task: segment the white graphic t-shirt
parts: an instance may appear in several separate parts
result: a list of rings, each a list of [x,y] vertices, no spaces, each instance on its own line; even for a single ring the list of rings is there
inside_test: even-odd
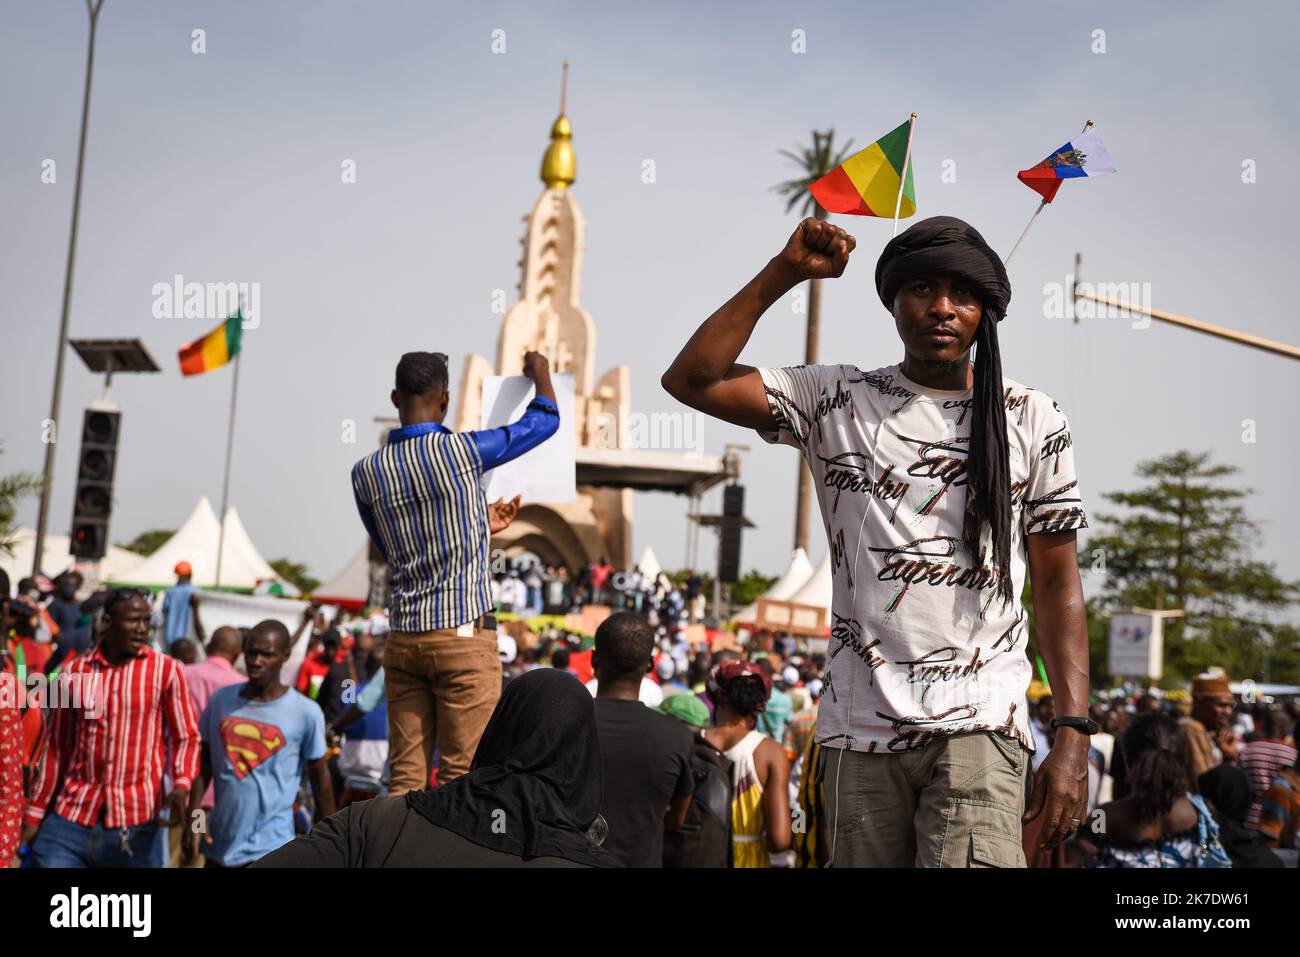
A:
[[[1067,417],[1048,395],[1004,378],[1014,521],[1011,540],[1012,604],[998,600],[987,525],[983,528],[979,556],[971,556],[961,541],[973,393],[930,389],[906,379],[896,365],[869,372],[845,364],[759,369],[779,429],[761,437],[798,448],[810,466],[831,552],[833,593],[830,639],[815,738],[826,746],[864,751],[899,752],[919,748],[937,736],[989,729],[1033,747],[1024,701],[1032,671],[1026,653],[1027,614],[1019,600],[1027,573],[1025,535],[1087,528],[1076,478]]]

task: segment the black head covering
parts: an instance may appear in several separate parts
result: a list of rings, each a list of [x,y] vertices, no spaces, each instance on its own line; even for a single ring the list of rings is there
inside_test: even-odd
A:
[[[603,769],[592,696],[571,674],[553,669],[536,669],[510,681],[493,712],[467,774],[436,789],[407,793],[407,806],[437,826],[444,827],[481,846],[526,858],[548,856],[596,866],[617,866],[611,855],[590,841],[585,834],[596,819],[603,793]]]
[[[1210,801],[1223,816],[1239,824],[1244,824],[1248,817],[1252,802],[1252,794],[1248,778],[1242,770],[1234,766],[1222,764],[1199,776],[1198,783],[1200,793]]]
[[[978,290],[985,312],[993,312],[999,321],[1005,316],[1011,296],[1011,288],[1003,262],[973,226],[955,217],[938,216],[925,219],[910,227],[887,243],[878,261],[875,274],[876,287],[886,309],[892,311],[894,297],[905,281],[920,275],[942,275],[957,276],[969,282]]]
[[[1219,840],[1235,867],[1260,868],[1282,867],[1282,861],[1260,842],[1258,833],[1248,829],[1245,825],[1253,800],[1251,788],[1245,772],[1233,765],[1222,764],[1199,776],[1197,780],[1199,791],[1210,803],[1220,829]]]

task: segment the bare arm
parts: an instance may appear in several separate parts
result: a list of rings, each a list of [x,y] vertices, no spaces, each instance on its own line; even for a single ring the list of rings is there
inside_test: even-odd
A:
[[[1027,549],[1037,637],[1059,716],[1088,716],[1089,663],[1084,601],[1078,569],[1075,531],[1027,535]],[[1041,837],[1043,846],[1051,849],[1073,831],[1072,821],[1086,818],[1088,737],[1075,729],[1059,728],[1049,755],[1034,775],[1034,784],[1025,820],[1047,813]]]
[[[201,744],[199,773],[195,778],[192,785],[188,805],[191,812],[201,806],[202,800],[208,784],[213,780],[213,772],[211,764],[211,754],[208,742],[204,741]]]
[[[202,742],[200,756],[200,769],[192,784],[189,794],[187,812],[181,835],[183,865],[188,866],[195,860],[200,848],[200,842],[205,845],[213,842],[208,832],[209,823],[206,818],[206,813],[200,807],[208,783],[212,777],[208,742]],[[195,822],[203,818],[203,825],[196,829]]]
[[[199,604],[197,594],[191,593],[189,600],[191,607],[195,631],[198,643],[206,648],[207,640],[207,636],[201,622]]]
[[[325,758],[319,758],[308,762],[309,777],[315,801],[315,821],[320,821],[333,815],[336,809],[334,793],[327,762]]]
[[[768,849],[772,852],[780,852],[788,849],[792,842],[791,818],[788,789],[790,765],[781,746],[769,739],[762,742],[755,753],[757,769],[761,776],[766,768],[766,774],[762,781],[763,787],[763,804],[766,823]]]
[[[760,272],[700,326],[663,376],[660,383],[668,393],[686,405],[713,416],[747,428],[770,429],[775,426],[761,378],[754,368],[736,362],[764,311],[805,278],[833,278],[842,275],[856,242],[848,233],[826,222],[809,218],[797,227],[782,252],[767,263]]]
[[[348,727],[365,716],[365,714],[358,706],[354,703],[327,725],[328,730],[338,733],[342,732]]]
[[[290,650],[295,647],[298,641],[308,626],[314,619],[318,610],[319,606],[314,603],[310,603],[304,610],[302,620],[291,638],[290,645]]]

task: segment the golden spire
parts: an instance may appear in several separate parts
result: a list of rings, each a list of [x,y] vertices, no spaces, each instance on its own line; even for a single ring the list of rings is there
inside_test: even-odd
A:
[[[567,77],[569,64],[567,60],[563,63],[560,112],[551,130],[551,142],[546,151],[542,162],[540,174],[542,180],[548,188],[566,188],[576,180],[576,158],[572,144],[572,130],[571,125],[565,113],[567,94]]]

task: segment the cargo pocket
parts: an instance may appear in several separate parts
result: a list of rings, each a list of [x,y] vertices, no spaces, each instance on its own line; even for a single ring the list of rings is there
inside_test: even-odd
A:
[[[1026,757],[1028,753],[1018,740],[995,732],[984,732],[996,747],[1011,769],[1019,776],[1024,770]]]
[[[1024,868],[1025,864],[1022,846],[1018,840],[1000,832],[982,829],[972,829],[970,836],[970,853],[969,868]]]

